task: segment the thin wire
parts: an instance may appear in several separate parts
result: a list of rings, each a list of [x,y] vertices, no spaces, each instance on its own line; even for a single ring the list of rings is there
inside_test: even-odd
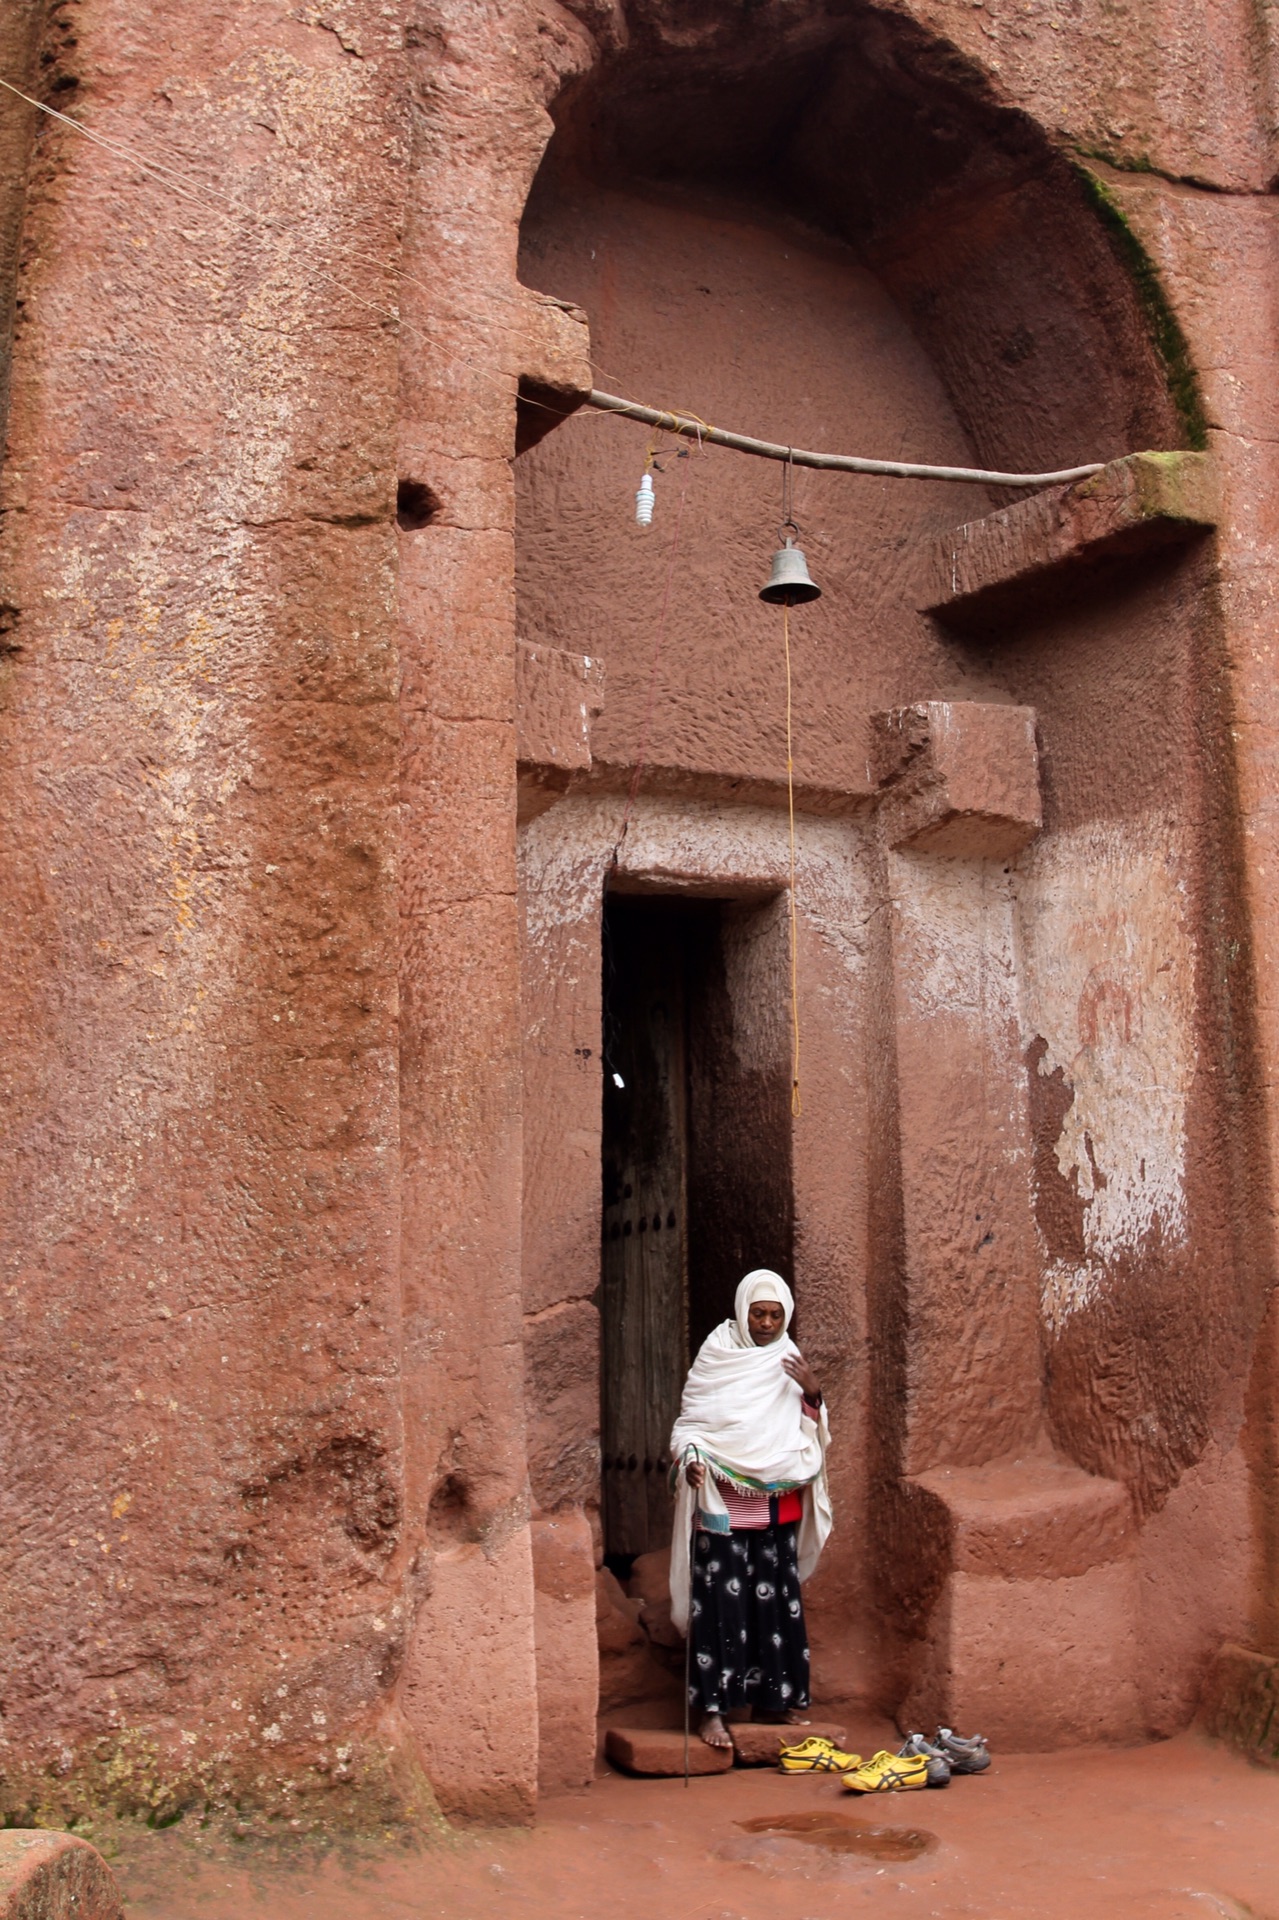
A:
[[[792,687],[789,630],[790,599],[783,600],[783,639],[786,687],[786,741],[789,831],[789,912],[792,1060],[791,1112],[794,1118],[802,1114],[800,1086],[800,1028],[798,994],[795,814],[792,739]]]

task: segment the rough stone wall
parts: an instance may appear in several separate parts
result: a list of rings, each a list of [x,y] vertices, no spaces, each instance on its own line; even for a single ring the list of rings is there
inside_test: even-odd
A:
[[[530,329],[513,268],[519,216],[549,128],[542,99],[584,53],[582,34],[549,14],[542,35],[508,41],[493,13],[462,3],[413,11],[407,29],[412,127],[402,317],[410,324],[401,358],[399,476],[440,502],[425,525],[400,532],[399,608],[401,625],[400,1108],[407,1499],[427,1524],[414,1575],[420,1585],[402,1692],[403,1710],[446,1807],[509,1818],[530,1812],[537,1772],[534,1630],[520,1341],[520,1060],[513,774],[516,754],[513,558],[513,401]]]
[[[23,61],[111,147],[39,121],[26,191],[4,507],[6,878],[6,1270],[10,1304],[8,1529],[22,1542],[5,1729],[5,1793],[19,1805],[106,1795],[145,1806],[231,1792],[286,1803],[337,1783],[420,1808],[415,1763],[436,1767],[440,1799],[499,1816],[527,1814],[535,1781],[532,1596],[515,1326],[519,1188],[515,962],[510,468],[517,376],[546,362],[546,328],[513,281],[519,211],[549,126],[541,103],[585,43],[563,14],[514,50],[495,12],[230,6],[203,20],[89,0],[51,15],[55,62]],[[504,1746],[456,1774],[437,1756],[459,1713]],[[430,535],[396,533],[397,479],[422,477],[436,504]],[[6,138],[30,136],[30,113],[6,103]],[[508,113],[476,113],[496,75]],[[440,264],[461,253],[451,310]],[[493,316],[482,348],[471,323],[478,304]]]
[[[1036,1171],[1053,1375],[1043,1431],[1141,1496],[1141,1590],[1193,1596],[1174,1622],[1146,1616],[1141,1724],[1184,1721],[1214,1635],[1279,1633],[1278,1330],[1267,1305],[1277,1027],[1266,986],[1275,909],[1275,66],[1271,14],[1240,1],[1070,8],[917,0],[858,10],[794,0],[751,9],[669,0],[409,4],[69,0],[5,11],[3,73],[81,115],[114,149],[4,101],[0,343],[14,329],[0,540],[0,785],[3,789],[6,1529],[17,1555],[0,1774],[15,1807],[107,1796],[148,1811],[234,1791],[295,1807],[342,1782],[415,1805],[414,1755],[449,1808],[523,1818],[542,1777],[580,1783],[589,1728],[587,1553],[591,1431],[578,1376],[536,1388],[529,1528],[520,1267],[531,1352],[590,1359],[586,1199],[558,1226],[521,1204],[522,1097],[590,1106],[578,1053],[522,1079],[515,845],[515,381],[544,377],[569,324],[519,286],[520,217],[555,114],[579,141],[580,177],[540,183],[524,236],[526,280],[590,308],[600,375],[746,426],[898,452],[1038,461],[1205,442],[1222,481],[1217,544],[1135,604],[987,652],[945,638],[910,603],[913,545],[984,508],[980,499],[812,479],[797,502],[827,591],[796,660],[803,809],[862,806],[871,712],[949,696],[1033,703],[1045,732],[1045,830],[1018,886]],[[875,1415],[870,1484],[840,1488],[858,1520],[900,1470],[898,1417],[911,1357],[892,944],[869,906],[865,1006],[842,1005],[812,929],[810,1031],[861,1021],[865,1101],[819,1051],[814,1100],[844,1101],[827,1177],[797,1158],[797,1239],[850,1436]],[[677,601],[649,756],[669,794],[775,801],[781,758],[774,631],[752,598],[776,515],[777,476],[710,453],[662,477],[660,538],[688,473],[687,590]],[[598,783],[623,780],[642,716],[657,563],[624,526],[643,435],[583,419],[533,450],[521,478],[521,637],[609,658]],[[1138,642],[1168,617],[1178,633],[1177,726],[1129,757],[1142,804],[1065,805],[1078,653]],[[792,103],[815,61],[838,79],[777,203],[722,142]],[[1174,1405],[1131,1356],[1184,1352],[1206,1274],[1207,1355]],[[854,1611],[840,1684],[901,1692],[871,1616]],[[872,1570],[848,1528],[813,1599],[827,1634]],[[590,1047],[593,968],[565,956],[575,1047]],[[678,134],[683,182],[647,138],[655,110]],[[540,1417],[563,1393],[572,1442],[553,1456]],[[855,145],[863,104],[898,198]],[[1160,1099],[1122,1101],[1156,1049]],[[1060,889],[1084,881],[1097,912],[1070,920]],[[536,1707],[535,1674],[560,1662],[567,1684]],[[1070,964],[1048,979],[1039,956],[1061,938]],[[1091,726],[1115,725],[1102,674]]]
[[[58,58],[81,110],[105,139],[156,154],[193,181],[180,195],[130,157],[42,120],[27,187],[4,495],[3,599],[16,609],[4,662],[5,1072],[6,1532],[17,1549],[6,1698],[6,1792],[22,1804],[29,1772],[49,1765],[72,1798],[113,1767],[142,1805],[177,1782],[322,1784],[360,1771],[360,1749],[398,1664],[404,1631],[395,1026],[397,742],[394,549],[395,291],[403,143],[399,37],[375,8],[349,10],[366,53],[352,58],[335,32],[279,9],[231,9],[199,19],[97,0],[78,8]]]

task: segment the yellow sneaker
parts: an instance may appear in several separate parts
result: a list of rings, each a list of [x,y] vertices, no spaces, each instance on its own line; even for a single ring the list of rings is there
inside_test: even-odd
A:
[[[856,1793],[878,1793],[924,1788],[927,1783],[927,1756],[911,1756],[893,1755],[883,1749],[855,1771],[844,1773],[841,1782],[844,1789]]]
[[[819,1736],[811,1736],[798,1743],[782,1747],[779,1757],[780,1770],[787,1773],[805,1773],[830,1771],[842,1774],[857,1770],[862,1764],[861,1757],[838,1749],[829,1739]]]

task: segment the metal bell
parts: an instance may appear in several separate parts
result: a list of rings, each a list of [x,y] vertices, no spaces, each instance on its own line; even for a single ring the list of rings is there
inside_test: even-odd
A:
[[[770,578],[759,594],[759,598],[766,603],[796,605],[811,601],[821,596],[821,589],[810,577],[805,556],[802,550],[794,545],[793,537],[788,533],[783,547],[774,553]]]

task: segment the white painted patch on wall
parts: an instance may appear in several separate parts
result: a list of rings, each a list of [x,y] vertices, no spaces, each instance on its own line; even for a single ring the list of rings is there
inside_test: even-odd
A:
[[[1041,1279],[1041,1309],[1045,1323],[1054,1334],[1059,1333],[1071,1317],[1100,1297],[1104,1282],[1104,1271],[1096,1266],[1057,1260],[1046,1264]]]
[[[1016,1024],[1018,1017],[1011,881],[1002,863],[941,858],[907,851],[889,855],[889,886],[901,933],[901,952],[909,957],[907,986],[916,1014],[926,1017],[957,1017],[987,1028],[1004,1021]]]
[[[1134,822],[1100,823],[1041,839],[1024,857],[1017,881],[1024,1037],[1028,1045],[1041,1036],[1047,1048],[1037,1070],[1047,1077],[1059,1068],[1074,1095],[1054,1150],[1060,1171],[1083,1200],[1084,1262],[1053,1261],[1045,1269],[1041,1294],[1044,1319],[1054,1332],[1102,1295],[1113,1262],[1146,1249],[1155,1236],[1172,1247],[1186,1240],[1185,1166],[1187,1105],[1194,1068],[1194,950],[1187,922],[1186,860],[1180,822],[1160,810]]]

